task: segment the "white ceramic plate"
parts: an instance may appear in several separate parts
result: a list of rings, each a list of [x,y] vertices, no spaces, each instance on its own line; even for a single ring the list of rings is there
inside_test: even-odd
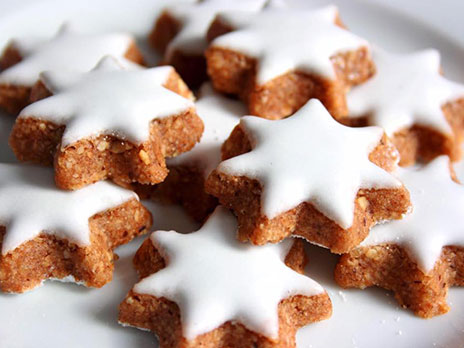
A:
[[[71,284],[48,282],[42,287],[22,295],[12,295],[0,294],[0,347],[110,347],[115,348],[138,347],[156,347],[156,339],[152,333],[121,327],[117,324],[117,306],[137,279],[130,260],[143,239],[139,238],[131,243],[118,249],[119,256],[113,281],[101,289],[89,289]],[[390,293],[380,289],[356,290],[342,290],[335,285],[332,275],[337,258],[321,248],[308,246],[310,261],[307,273],[325,286],[333,302],[334,313],[331,319],[301,329],[298,334],[298,345],[305,348],[328,347],[346,348],[351,347],[409,347],[421,348],[430,347],[444,347],[455,348],[464,347],[464,289],[455,288],[450,290],[449,299],[451,310],[448,314],[429,320],[422,320],[399,308]],[[156,61],[156,57],[143,42],[160,8],[169,2],[168,0],[140,0],[136,1],[118,0],[43,1],[39,3],[25,0],[19,10],[0,17],[0,48],[10,37],[35,34],[46,36],[52,35],[63,21],[72,21],[85,31],[103,31],[120,30],[131,31],[140,38],[152,63]],[[386,48],[403,51],[435,46],[442,52],[445,75],[464,82],[464,49],[445,35],[440,34],[426,25],[376,3],[352,1],[337,1],[344,21],[355,32]],[[175,229],[187,232],[197,227],[176,207],[161,207],[152,205],[156,229]],[[7,145],[7,139],[13,120],[6,115],[0,115],[0,162],[15,161]],[[313,6],[326,1],[292,0],[294,6]],[[0,9],[13,7],[0,4]]]

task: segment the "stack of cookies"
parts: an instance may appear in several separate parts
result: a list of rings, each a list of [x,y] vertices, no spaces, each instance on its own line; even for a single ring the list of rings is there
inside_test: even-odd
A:
[[[163,56],[161,66],[148,68],[134,38],[128,33],[84,34],[65,24],[51,40],[22,39],[11,41],[0,59],[0,107],[17,117],[8,141],[18,160],[26,164],[0,164],[0,246],[0,289],[18,294],[34,288],[47,279],[71,281],[98,288],[111,281],[115,248],[150,230],[152,217],[139,198],[181,205],[203,227],[187,235],[171,231],[153,231],[134,256],[134,265],[141,277],[119,306],[119,323],[155,332],[161,347],[294,347],[297,328],[331,317],[332,305],[326,290],[303,273],[307,258],[304,245],[307,241],[341,255],[333,276],[342,288],[382,287],[393,291],[399,303],[424,319],[448,312],[446,297],[449,286],[464,285],[464,236],[459,223],[464,210],[464,189],[455,176],[451,162],[459,160],[464,131],[464,86],[442,77],[439,52],[428,50],[406,54],[389,53],[347,30],[335,6],[312,9],[293,9],[280,2],[260,0],[204,0],[197,3],[169,6],[159,15],[148,40]]]

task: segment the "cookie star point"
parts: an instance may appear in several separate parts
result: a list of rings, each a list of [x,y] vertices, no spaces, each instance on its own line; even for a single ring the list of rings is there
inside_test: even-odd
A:
[[[335,24],[338,11],[334,5],[308,10],[280,9],[271,7],[253,15],[245,16],[240,12],[221,12],[218,17],[226,23],[238,29],[212,40],[212,47],[221,47],[238,51],[260,60],[257,69],[257,83],[263,84],[280,75],[292,70],[318,74],[331,79],[335,78],[335,72],[330,58],[338,53],[368,46],[367,42]],[[275,23],[286,23],[284,30]]]
[[[382,127],[389,136],[405,128],[418,125],[432,128],[444,134],[451,134],[452,130],[442,109],[445,104],[464,97],[464,86],[452,81],[448,80],[440,74],[440,55],[437,50],[429,49],[408,54],[402,54],[390,53],[378,47],[373,47],[372,56],[377,68],[376,74],[363,85],[357,86],[350,91],[347,96],[348,109],[350,110],[350,118],[369,117],[370,124]]]
[[[45,168],[8,164],[0,164],[0,201],[9,203],[0,205],[0,220],[6,227],[6,232],[2,244],[2,255],[9,253],[25,242],[34,238],[43,231],[59,236],[79,245],[86,245],[90,243],[88,220],[92,215],[123,203],[131,199],[138,199],[135,193],[106,182],[101,182],[75,192],[61,191],[54,186],[53,171]],[[92,197],[96,195],[101,198]]]
[[[29,86],[34,85],[37,81],[41,72],[47,70],[54,70],[67,69],[79,72],[85,72],[89,70],[105,55],[113,55],[123,60],[126,53],[135,42],[133,38],[128,34],[123,33],[103,34],[86,34],[80,33],[68,26],[63,25],[54,37],[47,41],[21,39],[17,39],[12,42],[13,47],[16,47],[24,56],[21,61],[7,69],[0,74],[0,82]]]
[[[43,73],[44,83],[55,94],[30,105],[20,113],[19,118],[32,116],[41,118],[59,125],[66,125],[62,140],[62,148],[83,138],[102,134],[115,135],[138,144],[148,140],[150,123],[153,119],[174,115],[193,107],[193,102],[167,89],[163,85],[172,71],[172,67],[164,67],[145,69],[127,69],[112,57],[104,57],[93,70],[87,73],[77,73],[73,71],[52,71]],[[118,103],[112,102],[118,99]]]
[[[385,243],[391,243],[398,244],[407,249],[420,268],[425,273],[430,272],[441,255],[444,246],[464,246],[464,235],[461,222],[464,211],[464,186],[453,181],[450,176],[449,167],[449,159],[445,156],[440,156],[424,168],[414,169],[405,169],[399,168],[397,172],[398,177],[403,181],[410,191],[413,210],[401,220],[395,221],[373,228],[370,234],[360,246],[370,246]]]
[[[252,151],[222,162],[217,169],[229,175],[245,176],[256,179],[263,184],[262,208],[266,217],[273,218],[305,201],[311,202],[325,214],[345,229],[351,226],[354,208],[354,199],[359,188],[392,187],[400,187],[401,183],[390,174],[370,161],[368,155],[377,146],[383,135],[383,131],[379,127],[351,128],[341,125],[332,118],[320,101],[313,99],[292,116],[284,120],[272,121],[250,116],[241,119],[242,128],[252,141]],[[284,185],[285,189],[278,187]]]
[[[221,206],[211,216],[202,228],[196,232],[185,235],[174,232],[158,231],[150,237],[154,245],[165,251],[167,262],[166,268],[143,279],[134,288],[135,293],[148,294],[158,297],[166,297],[180,306],[184,335],[188,340],[219,327],[227,321],[238,321],[249,329],[274,339],[278,337],[279,320],[277,313],[277,307],[280,301],[294,295],[314,296],[324,292],[321,286],[314,281],[294,271],[285,265],[284,260],[292,242],[288,240],[280,244],[263,246],[258,248],[238,242],[235,238],[237,223],[232,214]]]

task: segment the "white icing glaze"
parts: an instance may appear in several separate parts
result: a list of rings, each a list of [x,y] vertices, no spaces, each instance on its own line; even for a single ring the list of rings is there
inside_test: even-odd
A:
[[[167,47],[166,56],[169,60],[174,51],[178,50],[184,53],[202,55],[208,44],[206,40],[206,35],[210,25],[219,11],[229,10],[258,11],[264,4],[266,0],[205,0],[200,2],[192,4],[182,4],[169,7],[166,10],[169,14],[181,23],[181,28],[179,32]]]
[[[126,52],[131,44],[135,42],[132,36],[128,34],[119,33],[107,34],[81,34],[75,32],[67,26],[63,26],[56,36],[50,40],[41,42],[33,38],[21,39],[14,40],[13,44],[20,52],[23,57],[22,61],[0,73],[0,83],[31,86],[37,82],[40,72],[48,70],[69,70],[77,72],[86,72],[90,70],[97,64],[100,59],[106,55],[112,55],[123,60]]]
[[[4,255],[26,242],[38,236],[41,232],[57,236],[59,238],[66,239],[80,246],[84,246],[90,244],[88,220],[95,214],[117,206],[126,202],[133,198],[138,199],[136,194],[108,182],[99,182],[76,191],[65,191],[57,189],[55,185],[53,171],[47,168],[10,164],[0,164],[0,217],[0,224],[6,227],[6,233],[3,240],[2,253]]]
[[[215,92],[209,84],[205,84],[201,90],[201,96],[196,105],[197,112],[203,121],[204,125],[204,132],[200,142],[190,151],[173,158],[170,158],[167,162],[168,166],[176,166],[181,165],[194,166],[202,170],[205,177],[221,162],[221,146],[233,129],[238,123],[240,117],[246,114],[246,108],[241,102],[227,98]]]
[[[314,10],[275,8],[271,7],[255,14],[239,12],[222,12],[218,15],[222,21],[237,29],[232,32],[218,37],[210,44],[214,47],[220,47],[241,52],[248,56],[256,58],[258,62],[257,71],[257,83],[262,84],[289,71],[295,70],[318,74],[330,79],[335,79],[335,72],[330,58],[336,54],[357,49],[369,45],[366,41],[334,24],[338,12],[336,7],[329,6]]]
[[[378,144],[383,134],[382,129],[377,127],[352,128],[341,125],[332,118],[319,100],[312,99],[291,117],[283,120],[272,121],[250,116],[242,117],[240,125],[251,140],[252,151],[224,161],[218,166],[218,170],[229,175],[242,176],[258,180],[263,188],[261,205],[262,213],[270,219],[295,207],[305,201],[311,202],[321,212],[345,229],[352,225],[355,198],[359,188],[387,188],[400,187],[401,183],[386,171],[369,161],[368,155]]]
[[[47,278],[47,280],[52,281],[54,281],[64,283],[71,283],[82,286],[88,287],[84,281],[77,281],[73,275],[69,275],[62,278]],[[41,285],[42,286],[45,280],[42,280]]]
[[[153,334],[153,332],[149,329],[135,326],[124,322],[118,321],[118,325],[119,324],[123,327],[130,328],[134,328],[142,331],[149,332]],[[158,335],[155,334],[157,333],[154,333],[158,341],[159,341]]]
[[[258,247],[236,241],[235,236],[238,228],[236,219],[225,207],[218,207],[200,230],[190,234],[182,234],[172,231],[158,231],[153,233],[150,238],[167,260],[167,267],[141,280],[134,288],[135,293],[146,294],[166,298],[177,303],[180,308],[183,327],[183,335],[189,340],[215,329],[227,321],[238,321],[251,330],[272,338],[277,338],[279,325],[277,309],[280,300],[296,295],[314,296],[323,292],[322,287],[313,280],[294,271],[285,265],[284,260],[293,242],[290,238],[279,244],[270,244]]]
[[[23,37],[19,38],[15,38],[10,40],[9,45],[10,45],[17,50],[24,57],[28,56],[36,50],[42,45],[47,42],[47,41],[42,38],[36,37]],[[60,31],[64,30],[64,25],[60,30]]]
[[[376,74],[368,81],[363,84],[353,88],[347,96],[348,108],[350,112],[350,117],[355,118],[368,115],[370,124],[382,127],[389,136],[400,130],[416,125],[427,126],[449,135],[452,131],[441,108],[447,102],[464,97],[464,86],[446,79],[440,74],[440,56],[438,51],[430,49],[408,54],[396,54],[388,53],[375,46],[372,50],[372,56],[377,68]]]
[[[409,190],[413,207],[412,211],[401,220],[397,220],[374,227],[361,246],[368,246],[389,243],[397,244],[405,248],[417,263],[419,268],[425,273],[431,271],[441,254],[443,247],[452,245],[464,247],[464,228],[462,222],[464,214],[464,186],[456,183],[450,178],[449,165],[449,158],[442,155],[423,168],[398,168],[396,174],[404,183]]]
[[[150,122],[155,119],[178,114],[194,106],[191,101],[167,89],[162,86],[166,81],[173,68],[168,66],[145,69],[124,69],[113,57],[104,57],[95,69],[87,73],[79,73],[68,71],[53,71],[42,73],[41,78],[45,85],[53,91],[54,95],[34,103],[23,109],[19,116],[21,119],[30,117],[46,120],[57,124],[66,126],[62,139],[62,148],[83,138],[104,134],[111,135],[139,144],[149,139]]]

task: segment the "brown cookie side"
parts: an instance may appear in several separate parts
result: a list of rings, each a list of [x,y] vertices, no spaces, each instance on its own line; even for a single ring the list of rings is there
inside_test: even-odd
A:
[[[25,107],[38,99],[38,95],[31,96],[33,86],[28,86],[12,84],[0,84],[0,108],[4,109],[8,114],[17,115]],[[20,62],[23,58],[14,44],[10,44],[4,50],[0,59],[0,72]],[[126,59],[138,64],[144,64],[143,56],[134,40],[128,47],[124,55]],[[38,75],[36,79],[40,79]]]
[[[346,114],[347,110],[345,94],[350,87],[363,82],[374,74],[375,68],[367,47],[362,47],[356,50],[340,53],[331,58],[337,79],[331,80],[315,74],[310,74],[299,71],[291,71],[275,78],[263,85],[259,85],[256,80],[256,72],[257,60],[242,53],[225,48],[210,46],[205,53],[208,73],[212,81],[214,88],[223,93],[238,95],[248,106],[250,114],[270,119],[281,119],[294,113],[310,99],[315,98],[319,99],[329,111],[333,117],[338,118]],[[211,41],[216,37],[234,30],[218,16],[210,26],[207,37]]]
[[[81,282],[90,287],[101,287],[112,280],[114,255],[112,249],[121,244],[127,243],[136,236],[146,232],[147,228],[151,225],[151,215],[135,198],[127,202],[116,207],[92,216],[89,220],[90,242],[89,246],[79,246],[66,240],[44,233],[24,243],[12,251],[0,256],[0,287],[2,291],[7,292],[21,293],[33,289],[49,278],[61,279],[72,275],[77,282]],[[1,227],[1,241],[6,233],[5,227]]]
[[[311,203],[303,202],[296,207],[272,219],[268,218],[261,213],[261,204],[262,186],[258,181],[251,178],[227,175],[216,170],[206,180],[206,191],[219,199],[220,203],[233,210],[239,221],[239,239],[243,241],[250,241],[254,244],[259,245],[269,242],[278,242],[288,236],[294,234],[304,238],[311,242],[328,247],[333,253],[344,253],[355,247],[368,235],[370,227],[379,221],[399,218],[408,211],[410,204],[408,191],[403,187],[398,188],[370,189],[360,189],[356,195],[353,223],[350,228],[344,229],[323,214]],[[390,172],[396,165],[396,151],[388,139],[384,136],[377,147],[371,152],[369,159],[378,166]],[[227,159],[247,152],[251,150],[251,145],[245,133],[239,125],[234,130],[229,138],[223,145],[223,159]]]
[[[203,124],[193,108],[179,114],[153,120],[150,126],[150,136],[149,140],[139,145],[111,136],[103,135],[84,139],[62,148],[60,144],[65,127],[27,115],[17,119],[9,139],[10,146],[18,159],[23,161],[55,166],[57,186],[64,189],[76,189],[97,181],[109,178],[122,185],[126,186],[135,181],[145,184],[154,184],[163,181],[168,172],[165,163],[165,157],[173,157],[190,150],[199,140],[203,131]],[[168,89],[189,99],[193,99],[193,94],[173,69],[164,85]],[[33,88],[32,97],[36,99],[41,99],[52,94],[42,82],[38,82]]]
[[[398,131],[392,135],[391,140],[400,154],[400,160],[399,164],[404,167],[412,165],[418,162],[428,162],[441,155],[447,155],[453,161],[458,161],[461,157],[461,144],[464,139],[464,98],[460,98],[449,102],[442,106],[442,110],[445,117],[452,130],[451,134],[443,133],[437,130],[424,125],[416,124]],[[356,127],[369,126],[369,115],[356,118],[349,118],[345,117],[338,120],[345,125]]]
[[[449,286],[464,286],[464,248],[449,246],[443,248],[442,254],[431,272],[424,274],[410,257],[403,247],[393,244],[381,244],[383,245],[359,247],[341,257],[335,269],[335,281],[344,288],[358,288],[362,289],[373,286],[378,286],[393,291],[398,302],[403,307],[409,309],[421,318],[430,318],[434,316],[443,314],[449,311],[449,306],[446,301]]]
[[[129,325],[155,332],[159,340],[160,347],[164,348],[173,347],[212,347],[225,346],[233,348],[244,347],[258,347],[263,348],[296,347],[295,336],[296,330],[300,327],[310,323],[326,319],[331,315],[332,309],[330,300],[326,292],[310,297],[298,295],[290,297],[281,301],[278,306],[279,326],[279,338],[275,341],[248,329],[238,322],[229,321],[217,328],[194,339],[189,341],[182,336],[182,327],[180,310],[177,304],[165,298],[159,298],[149,295],[139,294],[131,290],[119,307],[119,322],[124,325]],[[141,277],[147,276],[165,267],[165,261],[153,244],[150,239],[147,239],[136,254],[134,263]],[[295,267],[295,271],[302,271],[301,266],[304,262],[304,252],[302,248],[302,241],[296,241],[286,258],[286,262],[289,267]]]

